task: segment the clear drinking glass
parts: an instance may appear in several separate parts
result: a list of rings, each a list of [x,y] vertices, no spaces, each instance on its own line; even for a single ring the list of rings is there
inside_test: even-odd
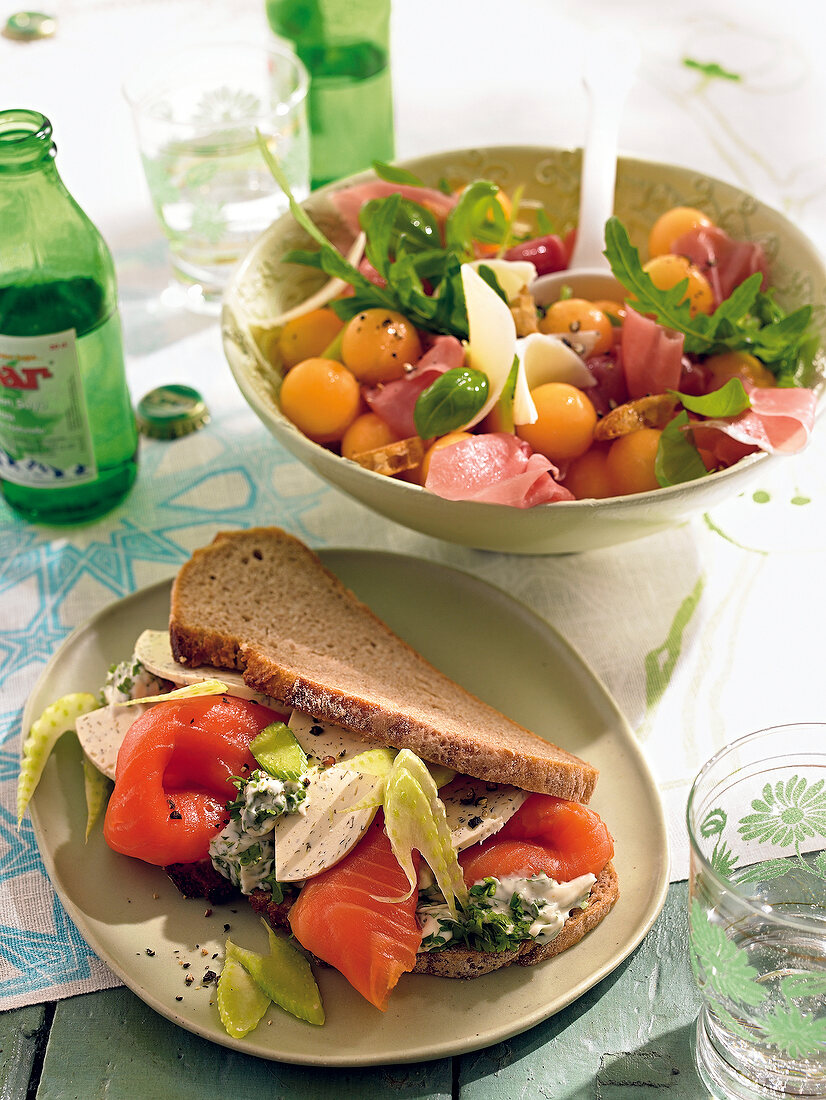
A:
[[[720,1100],[746,1100],[783,1096],[826,1097],[826,724],[800,724],[770,728],[739,739],[712,758],[699,773],[689,796],[687,817],[691,846],[689,913],[691,964],[703,1001],[696,1034],[696,1062],[705,1086]]]
[[[188,47],[147,59],[127,82],[124,91],[133,113],[140,151],[153,204],[170,245],[171,261],[176,280],[187,289],[186,302],[194,308],[215,313],[233,268],[264,229],[287,209],[287,199],[271,174],[257,141],[259,131],[299,201],[309,194],[309,141],[306,114],[308,77],[302,62],[286,47],[228,43]]]

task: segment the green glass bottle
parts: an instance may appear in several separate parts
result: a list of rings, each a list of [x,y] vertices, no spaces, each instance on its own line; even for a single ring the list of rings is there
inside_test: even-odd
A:
[[[0,111],[0,411],[0,490],[9,504],[27,519],[39,523],[64,524],[84,522],[111,509],[133,485],[137,467],[137,428],[126,383],[114,267],[104,239],[65,188],[55,166],[51,123],[39,112],[21,109]]]
[[[274,33],[290,42],[310,73],[308,108],[311,136],[311,182],[313,188],[370,167],[374,160],[391,161],[394,154],[392,91],[389,58],[390,0],[266,0],[267,19]]]

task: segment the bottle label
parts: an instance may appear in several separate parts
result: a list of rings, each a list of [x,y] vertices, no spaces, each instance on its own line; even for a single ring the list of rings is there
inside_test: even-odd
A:
[[[0,478],[21,485],[44,488],[74,485],[96,480],[97,470],[77,351],[75,329],[58,333],[32,337],[0,335]]]

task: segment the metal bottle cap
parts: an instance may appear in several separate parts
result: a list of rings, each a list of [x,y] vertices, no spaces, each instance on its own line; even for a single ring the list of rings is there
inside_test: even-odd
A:
[[[2,31],[3,35],[8,38],[19,41],[31,41],[53,36],[57,29],[57,21],[55,17],[42,12],[30,11],[20,11],[9,16]]]
[[[201,395],[194,388],[180,384],[170,384],[153,389],[139,401],[136,412],[138,427],[147,436],[159,439],[173,439],[195,432],[209,422],[210,415]]]

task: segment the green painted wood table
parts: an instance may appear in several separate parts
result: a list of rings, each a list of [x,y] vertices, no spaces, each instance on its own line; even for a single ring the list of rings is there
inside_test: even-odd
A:
[[[460,1057],[432,1062],[364,1069],[314,1069],[246,1057],[196,1037],[165,1020],[124,988],[75,997],[53,1004],[32,1006],[0,1014],[0,1100],[154,1100],[179,1095],[201,1100],[247,1099],[292,1100],[410,1097],[419,1100],[531,1100],[635,1100],[652,1095],[677,1100],[707,1100],[692,1061],[692,1036],[699,1005],[687,957],[686,883],[672,883],[663,911],[643,943],[617,970],[564,1011],[516,1038]]]

